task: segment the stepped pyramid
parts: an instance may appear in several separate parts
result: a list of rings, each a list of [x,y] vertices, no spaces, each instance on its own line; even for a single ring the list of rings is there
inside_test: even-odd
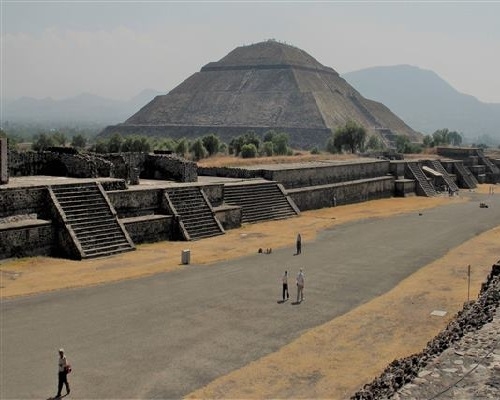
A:
[[[191,138],[211,133],[217,133],[226,143],[233,137],[252,130],[260,135],[271,129],[287,132],[290,137],[290,144],[295,147],[308,148],[315,146],[324,146],[327,139],[336,128],[352,120],[364,126],[369,133],[376,134],[387,143],[387,132],[407,136],[413,141],[421,140],[421,135],[414,131],[382,104],[365,98],[352,87],[331,68],[324,66],[304,51],[293,46],[271,40],[237,48],[219,61],[207,64],[167,94],[158,96],[122,124],[107,127],[100,135],[106,136],[117,132],[123,135],[132,134]]]

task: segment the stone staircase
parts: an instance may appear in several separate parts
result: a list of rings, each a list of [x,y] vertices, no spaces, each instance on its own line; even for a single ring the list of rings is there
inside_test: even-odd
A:
[[[420,189],[420,193],[418,193],[418,189],[416,194],[422,194],[428,197],[432,197],[438,195],[435,189],[432,185],[427,179],[424,173],[418,164],[414,163],[406,163],[406,171],[405,175],[410,179],[415,179]]]
[[[284,192],[278,183],[274,182],[261,182],[252,183],[224,184],[224,202],[228,204],[240,206],[242,209],[242,223],[250,223],[268,220],[283,219],[295,216],[300,212],[291,199],[287,198]]]
[[[108,256],[136,249],[125,229],[117,218],[115,213],[104,192],[97,182],[54,186],[49,187],[53,200],[80,253],[81,259]]]
[[[492,183],[496,183],[500,181],[500,168],[499,168],[489,159],[485,156],[483,151],[481,150],[477,150],[477,155],[482,165],[485,165],[486,167],[487,174],[490,175],[490,180],[488,180]]]
[[[220,235],[225,233],[220,223],[215,216],[213,211],[204,193],[200,187],[170,188],[166,190],[168,197],[173,208],[173,213],[177,215],[185,230],[185,235],[187,240],[195,240]]]
[[[461,163],[455,163],[454,166],[455,169],[457,174],[458,180],[464,188],[469,189],[473,189],[477,187],[478,183],[477,179],[474,176],[471,171],[467,168],[460,162]]]
[[[428,166],[441,174],[446,184],[453,192],[457,192],[459,189],[457,185],[450,176],[439,160],[427,160],[426,163]]]

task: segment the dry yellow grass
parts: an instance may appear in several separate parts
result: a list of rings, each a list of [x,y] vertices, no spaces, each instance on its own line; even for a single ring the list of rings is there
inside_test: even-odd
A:
[[[481,283],[500,253],[500,226],[452,250],[442,258],[423,268],[386,294],[336,319],[309,331],[280,350],[216,380],[186,397],[193,398],[327,398],[342,399],[348,397],[382,371],[390,361],[422,350],[429,339],[445,327],[449,320],[461,307],[466,298],[466,264],[472,264],[471,297],[476,296]],[[180,268],[181,249],[190,248],[192,263],[209,265],[215,262],[254,254],[263,242],[275,248],[293,246],[296,231],[300,231],[305,242],[314,240],[318,232],[337,224],[368,217],[374,218],[415,211],[467,200],[465,192],[464,197],[423,198],[419,197],[383,199],[360,204],[304,212],[299,217],[280,221],[246,225],[239,229],[228,231],[224,236],[193,242],[164,242],[139,246],[137,251],[109,258],[80,262],[41,257],[5,261],[0,264],[1,276],[1,298],[24,295],[69,287],[101,284],[122,279],[128,279]],[[443,318],[429,316],[433,309],[447,310],[448,314]],[[488,193],[489,185],[481,185],[477,192]]]

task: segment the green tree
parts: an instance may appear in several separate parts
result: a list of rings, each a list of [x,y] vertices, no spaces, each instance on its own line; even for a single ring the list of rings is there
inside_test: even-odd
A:
[[[281,133],[275,134],[272,139],[273,146],[274,150],[274,153],[278,155],[284,155],[288,154],[288,142],[289,138],[288,134],[287,134],[283,132]]]
[[[263,142],[273,142],[273,140],[276,134],[277,134],[274,130],[270,130],[266,132],[263,138]]]
[[[155,141],[154,146],[155,149],[164,150],[169,150],[174,151],[176,147],[177,143],[171,138],[164,138],[166,139],[157,140]]]
[[[340,149],[336,147],[334,136],[333,135],[329,138],[328,139],[326,145],[326,150],[330,153],[335,154],[341,151],[341,147]]]
[[[255,158],[257,154],[257,148],[254,143],[250,143],[248,144],[244,144],[241,149],[241,156],[244,158]]]
[[[260,139],[254,131],[247,131],[243,136],[243,143],[246,144],[253,144],[256,148],[258,150],[260,146],[261,141]]]
[[[396,151],[400,153],[410,154],[419,153],[422,151],[421,147],[416,144],[412,143],[411,142],[407,136],[399,135],[396,138]]]
[[[67,141],[66,135],[63,132],[57,131],[52,134],[52,136],[53,140],[56,146],[65,146]]]
[[[93,149],[94,152],[96,153],[103,154],[108,153],[108,142],[104,140],[101,139],[97,141]]]
[[[374,135],[371,135],[368,140],[366,144],[366,148],[368,149],[375,150],[381,150],[385,147],[383,143],[378,136]]]
[[[274,151],[273,150],[274,145],[273,144],[271,141],[265,141],[262,146],[262,155],[269,157],[273,156]]]
[[[46,148],[53,147],[55,144],[52,136],[50,136],[44,133],[35,136],[32,146],[32,149],[36,151],[42,151],[46,149]]]
[[[178,141],[176,146],[175,149],[175,153],[182,157],[187,153],[188,149],[188,143],[186,139],[184,138],[182,138],[182,139]]]
[[[455,131],[451,131],[448,135],[449,141],[450,144],[454,146],[459,146],[462,144],[463,138],[461,134]]]
[[[352,121],[349,121],[342,127],[337,128],[334,134],[333,144],[335,148],[339,151],[343,150],[347,150],[354,154],[358,150],[362,150],[366,136],[366,132],[365,128],[359,125]]]
[[[425,135],[423,139],[423,143],[424,147],[434,147],[434,143],[433,139],[431,135]]]
[[[219,150],[220,145],[220,141],[217,135],[213,134],[205,135],[202,139],[202,143],[204,147],[207,151],[210,156],[216,154]]]
[[[82,134],[78,134],[72,137],[71,146],[78,149],[84,149],[86,145],[87,141],[87,140]]]
[[[208,152],[207,151],[203,144],[203,140],[199,138],[193,142],[190,147],[190,151],[193,155],[195,160],[197,161],[206,157]]]
[[[237,156],[241,153],[243,145],[249,144],[253,144],[258,151],[260,144],[260,140],[258,136],[253,131],[249,131],[243,135],[235,137],[230,141],[229,146],[229,153]]]
[[[111,153],[117,153],[121,151],[121,147],[123,142],[123,140],[122,136],[118,133],[114,133],[110,138],[108,142],[108,152]]]
[[[320,154],[320,152],[317,146],[316,146],[312,148],[310,152],[311,154],[315,155]]]
[[[436,130],[432,135],[434,146],[447,145],[450,143],[449,132],[450,131],[446,128],[444,129]]]

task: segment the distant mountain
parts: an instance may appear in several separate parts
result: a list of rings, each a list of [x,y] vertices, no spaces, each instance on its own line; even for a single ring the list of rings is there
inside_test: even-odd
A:
[[[137,110],[150,101],[156,96],[165,93],[147,89],[127,101],[123,101],[106,98],[91,94],[85,93],[73,97],[60,100],[55,100],[51,98],[39,99],[24,97],[6,102],[4,106],[3,120],[15,123],[34,123],[42,125],[49,124],[57,125],[66,124],[78,124],[107,125],[120,122],[134,114]]]
[[[344,74],[343,77],[365,97],[381,102],[387,106],[409,125],[425,134],[431,134],[439,129],[446,128],[462,133],[472,140],[487,134],[500,142],[500,103],[484,103],[472,96],[460,93],[434,72],[407,65],[399,65],[369,68]]]

